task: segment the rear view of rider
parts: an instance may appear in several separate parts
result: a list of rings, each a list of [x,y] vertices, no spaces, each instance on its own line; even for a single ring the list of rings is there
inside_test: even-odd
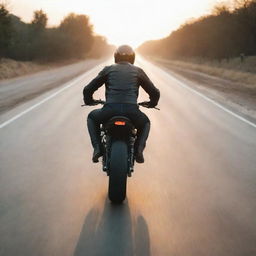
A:
[[[137,102],[140,85],[149,95],[150,101],[146,103],[148,108],[153,108],[158,104],[160,93],[142,69],[133,65],[135,60],[135,53],[131,47],[127,45],[118,47],[115,53],[115,64],[105,67],[83,90],[84,101],[86,105],[95,105],[96,102],[93,98],[93,93],[105,83],[105,90],[106,102],[101,109],[94,110],[88,115],[87,124],[91,140],[94,150],[92,160],[94,163],[98,162],[98,158],[103,155],[100,138],[100,124],[104,123],[114,116],[124,116],[130,119],[137,129],[137,138],[135,144],[135,158],[138,163],[144,163],[143,151],[145,147],[150,128],[150,121],[144,113],[140,111]]]

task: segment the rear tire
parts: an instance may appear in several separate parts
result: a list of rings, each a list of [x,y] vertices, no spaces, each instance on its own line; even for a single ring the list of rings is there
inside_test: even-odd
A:
[[[112,203],[119,204],[123,202],[125,200],[126,196],[127,171],[128,167],[128,151],[127,144],[123,141],[115,141],[112,143],[111,150],[110,158],[109,179],[109,183],[108,194],[109,198]]]

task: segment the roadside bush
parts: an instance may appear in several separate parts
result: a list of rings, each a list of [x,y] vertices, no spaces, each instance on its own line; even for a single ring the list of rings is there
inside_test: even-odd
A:
[[[12,30],[11,20],[9,14],[8,10],[6,8],[3,4],[0,4],[0,57],[4,57],[8,55],[8,48],[11,42]]]
[[[47,23],[48,19],[47,14],[40,10],[34,12],[33,20],[28,24],[20,20],[20,18],[9,13],[7,9],[4,5],[0,5],[0,58],[2,57],[11,58],[16,60],[29,61],[37,60],[38,61],[51,61],[73,59],[82,59],[89,55],[93,56],[92,51],[97,54],[97,56],[105,54],[108,47],[106,40],[99,36],[94,35],[93,30],[93,26],[90,24],[89,17],[85,15],[77,15],[72,13],[65,17],[59,26],[54,28],[47,28]],[[95,51],[97,47],[99,51]]]
[[[202,57],[208,59],[216,59],[220,61],[225,58],[226,59],[242,55],[256,55],[256,0],[235,0],[232,5],[233,7],[223,4],[218,4],[213,10],[212,14],[208,16],[202,17],[190,23],[186,23],[177,30],[173,32],[167,37],[161,40],[149,41],[143,44],[139,47],[139,51],[143,54],[175,59],[176,58]]]

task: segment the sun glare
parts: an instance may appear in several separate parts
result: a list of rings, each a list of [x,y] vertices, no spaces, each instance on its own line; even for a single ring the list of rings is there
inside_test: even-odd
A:
[[[165,0],[131,0],[127,1],[121,0],[96,0],[92,1],[76,0],[71,1],[69,0],[36,0],[11,0],[12,8],[18,15],[22,16],[25,21],[30,21],[34,10],[42,8],[48,15],[49,19],[49,25],[57,25],[65,15],[71,12],[88,15],[94,27],[95,33],[100,34],[106,37],[110,43],[117,45],[124,44],[129,44],[134,47],[147,40],[156,39],[166,36],[173,30],[177,28],[188,19],[196,17],[209,12],[216,0],[193,0],[187,1]]]

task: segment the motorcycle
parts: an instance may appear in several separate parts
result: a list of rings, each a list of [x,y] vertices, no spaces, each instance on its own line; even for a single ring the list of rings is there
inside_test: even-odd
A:
[[[131,177],[134,170],[134,164],[135,160],[134,151],[134,146],[136,139],[136,129],[131,121],[127,117],[121,116],[115,116],[102,125],[101,123],[101,139],[103,151],[102,164],[103,171],[107,174],[109,178],[108,191],[108,196],[111,202],[115,204],[121,204],[125,200],[126,196],[127,177]],[[142,102],[137,105],[148,108],[148,102]],[[96,100],[93,105],[104,104],[105,102],[101,100]]]

